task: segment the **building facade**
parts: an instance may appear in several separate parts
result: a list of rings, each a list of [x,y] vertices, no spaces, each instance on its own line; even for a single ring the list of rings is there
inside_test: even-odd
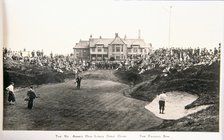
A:
[[[90,60],[94,61],[111,60],[123,60],[128,58],[139,57],[146,57],[146,55],[150,52],[152,47],[151,45],[144,42],[144,40],[139,37],[138,39],[127,39],[126,36],[123,38],[119,37],[118,33],[116,33],[114,38],[101,38],[103,37],[96,38],[92,38],[92,36],[90,36],[89,41],[84,41],[80,40],[78,44],[77,42],[74,48],[73,47],[74,53],[74,57],[77,59]]]

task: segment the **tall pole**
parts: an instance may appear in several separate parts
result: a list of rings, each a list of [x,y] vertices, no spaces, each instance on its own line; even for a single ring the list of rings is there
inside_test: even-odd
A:
[[[141,37],[141,30],[139,28],[138,33],[138,39],[142,38]]]
[[[169,17],[169,33],[168,46],[170,49],[170,45],[171,35],[171,12],[172,6],[170,6]]]

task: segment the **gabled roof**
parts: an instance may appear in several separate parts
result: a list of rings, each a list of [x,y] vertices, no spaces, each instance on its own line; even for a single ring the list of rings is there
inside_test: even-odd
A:
[[[123,41],[125,40],[123,40],[118,36],[116,37],[115,38],[110,44],[127,44]]]
[[[127,45],[128,49],[129,48],[133,45],[139,45],[141,49],[142,48],[149,47],[149,45],[145,43],[143,39],[126,39],[125,41]]]
[[[104,47],[106,47],[111,43],[113,39],[105,38],[101,38],[97,39],[91,39],[90,41],[90,45],[91,43],[90,47],[95,47],[95,45],[104,45]]]
[[[98,39],[96,43],[97,44],[103,44],[104,46],[108,46],[108,44],[109,44],[114,40],[111,38],[104,38],[102,39]]]
[[[80,39],[79,43],[76,44],[74,48],[89,48],[89,41],[81,41]]]
[[[147,48],[151,47],[150,44],[145,43],[143,39],[123,39],[118,36],[118,33],[117,35],[116,33],[115,38],[90,38],[89,41],[81,41],[80,39],[79,44],[78,42],[74,48],[84,48],[95,47],[95,45],[104,45],[104,47],[108,47],[111,44],[126,44],[129,49],[130,47],[131,49],[132,45],[137,45],[141,47],[139,48]]]

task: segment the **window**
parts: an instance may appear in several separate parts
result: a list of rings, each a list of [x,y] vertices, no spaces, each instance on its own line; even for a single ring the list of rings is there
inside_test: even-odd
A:
[[[102,48],[100,47],[98,48],[97,49],[98,52],[102,52]]]
[[[139,49],[135,48],[133,50],[135,53],[139,51],[137,50]]]
[[[131,51],[131,49],[128,49],[129,54]]]
[[[109,50],[106,48],[104,48],[104,52],[107,52]]]
[[[121,46],[121,52],[123,52],[123,46]]]
[[[112,47],[113,50],[111,51],[115,52],[115,46],[112,46]]]
[[[95,48],[92,48],[92,52],[95,52]]]
[[[120,52],[120,47],[116,47],[116,52]]]

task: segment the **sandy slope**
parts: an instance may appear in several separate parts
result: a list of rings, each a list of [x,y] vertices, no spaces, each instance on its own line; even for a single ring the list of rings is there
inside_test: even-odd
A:
[[[178,119],[188,115],[194,113],[203,109],[205,109],[210,105],[204,105],[189,109],[185,109],[185,106],[191,103],[197,99],[198,97],[195,95],[190,94],[185,92],[167,92],[166,94],[167,96],[165,108],[165,114],[159,114],[159,110],[158,97],[157,97],[149,104],[145,106],[146,109],[153,113],[157,116],[163,119],[172,120]]]

